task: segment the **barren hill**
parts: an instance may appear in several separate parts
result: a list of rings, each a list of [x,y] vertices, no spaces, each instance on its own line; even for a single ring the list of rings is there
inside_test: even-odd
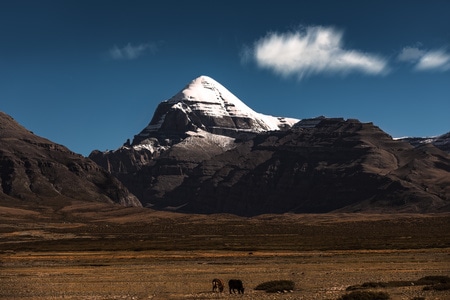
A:
[[[98,202],[116,204],[127,206],[142,206],[137,198],[133,195],[113,176],[89,159],[74,153],[65,147],[38,136],[19,125],[12,117],[0,111],[0,204],[3,206],[39,208],[46,209],[51,208],[57,210],[76,201]]]

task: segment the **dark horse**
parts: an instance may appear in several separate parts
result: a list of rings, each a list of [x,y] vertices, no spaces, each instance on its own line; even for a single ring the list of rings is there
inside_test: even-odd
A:
[[[223,292],[224,288],[224,284],[223,284],[222,280],[216,278],[212,280],[212,291],[214,292],[218,291],[219,292]]]
[[[228,282],[230,294],[233,292],[234,293],[236,293],[236,289],[237,290],[239,294],[244,294],[244,289],[243,284],[241,280],[233,279],[232,279]]]

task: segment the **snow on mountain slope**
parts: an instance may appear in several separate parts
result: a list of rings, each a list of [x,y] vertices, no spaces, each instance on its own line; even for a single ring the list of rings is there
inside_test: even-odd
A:
[[[405,141],[409,143],[415,147],[417,147],[428,144],[432,144],[438,148],[449,153],[450,153],[450,132],[447,133],[439,136],[431,137],[405,137],[395,138],[395,140]]]
[[[137,143],[156,132],[167,131],[172,131],[185,132],[200,129],[213,133],[228,135],[232,132],[249,132],[256,133],[265,131],[278,130],[285,128],[289,128],[300,120],[292,118],[275,117],[258,113],[253,110],[245,104],[222,85],[213,79],[207,76],[201,76],[195,79],[182,90],[168,100],[160,103],[150,123],[138,136]],[[170,120],[168,117],[169,113],[171,116]]]
[[[214,117],[225,117],[223,116],[250,118],[261,121],[260,123],[262,131],[269,130],[278,130],[285,124],[292,125],[299,121],[298,119],[280,118],[261,114],[254,111],[222,85],[213,79],[207,76],[201,76],[191,82],[187,87],[167,101],[173,104],[184,102],[191,103],[190,108],[195,111],[201,111],[206,115]]]

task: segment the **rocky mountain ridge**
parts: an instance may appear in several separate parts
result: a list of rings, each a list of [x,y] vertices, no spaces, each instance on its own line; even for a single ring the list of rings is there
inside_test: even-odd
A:
[[[398,140],[405,141],[409,143],[415,147],[417,147],[428,144],[431,144],[440,149],[447,152],[448,153],[450,153],[450,132],[447,133],[436,137],[408,137],[396,139]]]
[[[69,207],[95,207],[95,203],[126,206],[145,207],[189,213],[228,213],[245,216],[272,213],[380,212],[417,212],[421,213],[450,211],[450,155],[437,147],[447,145],[448,136],[444,135],[427,143],[410,140],[396,140],[371,123],[364,123],[351,119],[321,117],[300,120],[268,116],[254,112],[222,86],[209,77],[203,76],[195,80],[174,97],[161,103],[152,120],[133,140],[114,151],[92,151],[90,159],[74,153],[65,147],[33,134],[4,113],[0,113],[0,206],[30,209],[34,211],[45,211],[66,220]]]
[[[19,125],[12,117],[0,111],[0,201],[2,205],[41,207],[52,207],[56,210],[60,210],[65,206],[77,201],[98,202],[116,204],[127,206],[141,206],[139,200],[127,190],[125,186],[112,175],[89,159],[74,153],[65,147],[38,136]]]
[[[117,177],[147,207],[193,213],[231,213],[241,215],[294,212],[373,211],[436,212],[449,210],[450,192],[450,159],[448,154],[431,145],[427,145],[415,148],[408,143],[396,140],[372,124],[338,118],[320,118],[301,120],[270,117],[255,113],[227,90],[211,78],[203,76],[196,79],[178,94],[159,105],[150,124],[130,142],[115,151],[102,152],[94,150],[89,157]]]

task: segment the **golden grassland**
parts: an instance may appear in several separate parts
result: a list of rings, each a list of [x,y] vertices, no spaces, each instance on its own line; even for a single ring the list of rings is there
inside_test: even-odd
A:
[[[266,215],[250,218],[245,218],[228,215],[187,215],[138,209],[108,209],[98,206],[94,215],[91,209],[77,207],[59,213],[59,217],[11,209],[0,212],[0,299],[206,299],[229,298],[262,299],[337,299],[348,292],[347,287],[372,282],[411,281],[411,285],[375,287],[368,290],[387,292],[392,299],[450,299],[450,290],[427,289],[414,283],[424,276],[450,276],[450,214],[376,214]],[[246,289],[244,295],[229,294],[227,287],[223,293],[212,293],[211,280],[216,277],[226,280],[237,278],[242,280]],[[294,290],[276,293],[253,290],[257,285],[272,280],[289,280],[295,283]]]

